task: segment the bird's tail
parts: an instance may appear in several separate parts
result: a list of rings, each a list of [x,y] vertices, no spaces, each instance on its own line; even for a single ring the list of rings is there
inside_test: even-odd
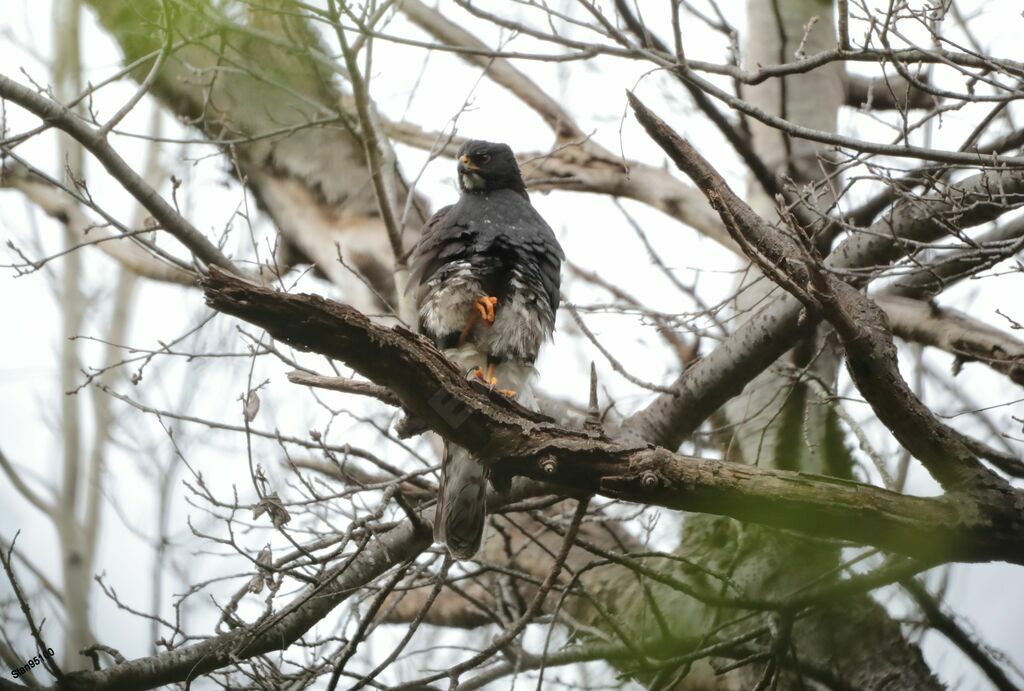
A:
[[[471,559],[478,551],[482,543],[486,514],[486,491],[485,468],[466,449],[446,442],[442,461],[441,480],[434,520],[434,541],[445,544],[450,554],[456,559],[465,560]]]
[[[461,560],[471,559],[479,550],[482,544],[486,519],[486,485],[485,466],[464,448],[446,442],[442,461],[441,478],[434,523],[434,541],[445,544],[452,557]],[[532,382],[536,373],[532,364],[506,361],[495,367],[494,373],[501,387],[516,390],[516,401],[532,409],[536,408]],[[486,368],[487,357],[478,352],[473,344],[467,344],[460,348],[446,351],[446,355],[464,371],[469,372],[476,368]]]

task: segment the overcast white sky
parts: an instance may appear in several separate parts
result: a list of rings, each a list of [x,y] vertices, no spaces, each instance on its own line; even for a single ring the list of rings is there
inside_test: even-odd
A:
[[[61,458],[58,433],[60,312],[47,271],[19,278],[0,268],[0,446],[35,486],[50,486]],[[459,119],[459,135],[506,141],[519,150],[541,150],[551,145],[550,132],[531,111],[449,54],[432,54],[425,63],[421,50],[381,43],[375,48],[374,98],[388,117],[404,117],[429,130],[442,129],[468,97],[473,105]],[[623,122],[625,88],[639,87],[639,92],[691,137],[741,190],[743,168],[705,118],[693,116],[687,98],[662,74],[647,75],[642,65],[603,59],[594,65],[528,63],[520,67],[567,104],[582,126],[611,150],[655,164],[664,158],[631,119]],[[157,469],[175,461],[158,421],[115,402],[114,411],[128,421],[113,458],[98,568],[125,601],[141,608],[148,607],[155,515],[152,478]],[[623,285],[654,308],[674,312],[692,309],[651,266],[643,249],[609,199],[589,195],[553,193],[532,198],[559,236],[571,260]],[[1024,667],[1024,570],[991,563],[954,568],[947,602],[967,618],[962,622]],[[183,387],[184,360],[151,365],[138,388],[122,383],[117,388],[159,407],[188,411],[238,424],[237,396],[244,390],[249,360],[204,362],[201,389]],[[178,196],[188,217],[200,229],[215,235],[231,222],[244,194],[213,147],[164,148],[165,171],[186,181]],[[684,283],[700,277],[701,293],[712,303],[728,296],[737,262],[730,254],[647,207],[625,203]],[[50,81],[45,57],[52,54],[50,0],[0,0],[0,72],[19,81]],[[557,338],[541,359],[542,389],[582,399],[586,390],[586,363],[595,359],[603,382],[624,412],[634,409],[651,395],[624,382],[584,340],[567,337],[567,319],[561,314]],[[198,291],[142,282],[129,343],[145,348],[174,338],[198,322],[206,312]],[[188,458],[214,488],[227,492],[233,484],[251,494],[240,437],[174,423]],[[636,375],[648,381],[667,382],[675,375],[672,357],[652,357],[653,331],[614,315],[591,315],[586,322]],[[257,425],[301,437],[327,419],[307,393],[289,386],[280,367],[260,362],[254,380],[271,379]],[[0,535],[9,540],[20,529],[19,546],[49,574],[57,574],[54,531],[5,481],[0,482]],[[0,238],[35,256],[59,248],[59,226],[28,207],[18,192],[0,191]],[[943,298],[991,321],[996,306],[1024,321],[1022,278],[1017,274],[979,284],[968,283]],[[96,633],[130,657],[148,654],[148,625],[98,596],[94,616]],[[1020,60],[1024,25],[1018,0],[984,3],[983,35],[995,54]],[[963,656],[935,634],[923,638],[924,653],[938,675],[955,689],[985,689],[987,682]],[[84,335],[101,335],[111,289],[111,262],[93,250],[83,255],[90,305]],[[86,12],[83,45],[87,79],[96,82],[120,68],[120,51]],[[175,564],[191,567],[190,578],[224,572],[216,559],[188,557],[197,544],[188,538],[185,515],[202,524],[201,513],[186,504],[180,484],[171,518],[183,548]],[[974,379],[973,401],[943,401],[939,411],[951,414],[974,405],[996,405],[1021,397],[1020,392],[975,364],[967,371]],[[101,204],[129,221],[134,209],[130,198],[91,161],[86,165],[90,191]],[[419,186],[436,208],[455,198],[452,163],[441,159],[430,164]],[[59,171],[53,136],[47,135],[18,147],[19,154],[56,175]],[[935,142],[957,142],[976,124],[977,110],[946,114]],[[135,84],[121,83],[104,88],[94,99],[98,112],[111,114],[133,93]],[[715,60],[724,48],[707,31],[691,32],[688,54]],[[146,133],[154,103],[146,97],[118,128],[124,132]],[[376,438],[352,418],[331,430],[338,442],[370,443]],[[866,117],[845,113],[840,126],[861,136],[884,136],[885,131]],[[141,164],[145,143],[124,135],[112,139],[126,160]],[[37,124],[33,117],[8,104],[5,115],[9,132],[21,131]],[[405,174],[413,177],[426,158],[423,152],[398,147]],[[571,284],[568,299],[585,304],[608,299],[597,290]],[[453,10],[453,16],[490,41],[498,38],[496,30]],[[670,549],[679,516],[665,513],[657,534]],[[244,349],[223,318],[206,340],[227,337],[234,353]],[[278,474],[274,444],[254,447],[272,476]],[[1024,407],[1019,404],[995,410],[993,417],[1009,430],[1011,413],[1023,417]],[[384,460],[406,463],[402,449],[376,445]],[[165,117],[164,136],[191,135],[172,118]],[[896,447],[887,435],[874,429],[871,438],[890,454]],[[916,468],[911,488],[924,494],[934,490]],[[227,250],[244,252],[243,233],[235,232]],[[416,32],[399,19],[388,31],[416,36]],[[181,583],[169,573],[165,582],[170,593],[181,592]],[[308,279],[304,289],[332,292],[324,283]],[[948,370],[949,358],[930,356],[931,363]],[[0,247],[0,264],[11,263],[14,254]],[[98,363],[98,348],[89,346],[86,362]],[[852,409],[859,420],[871,417],[866,407]],[[526,50],[533,44],[519,37],[512,46]],[[743,26],[742,15],[732,9],[734,23]],[[245,570],[239,559],[230,569]]]

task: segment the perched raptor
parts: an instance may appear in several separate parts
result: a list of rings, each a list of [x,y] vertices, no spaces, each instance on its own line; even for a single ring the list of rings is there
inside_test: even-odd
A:
[[[530,383],[540,345],[552,335],[559,298],[560,268],[564,253],[550,228],[531,204],[512,150],[504,144],[469,140],[458,151],[458,178],[461,194],[458,202],[437,212],[426,224],[410,261],[410,290],[414,290],[421,328],[469,376],[478,378],[529,407],[535,406]],[[434,539],[445,544],[454,558],[470,559],[480,547],[485,517],[485,469],[463,448],[446,444],[435,520]]]

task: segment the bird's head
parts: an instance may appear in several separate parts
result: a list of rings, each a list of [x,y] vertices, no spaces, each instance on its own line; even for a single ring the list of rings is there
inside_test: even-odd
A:
[[[478,193],[507,189],[511,189],[525,196],[526,188],[512,150],[507,144],[477,140],[471,140],[464,143],[457,153],[459,187],[463,192]]]

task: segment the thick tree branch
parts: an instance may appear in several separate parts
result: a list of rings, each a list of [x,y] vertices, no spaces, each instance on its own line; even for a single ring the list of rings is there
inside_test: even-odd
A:
[[[936,347],[956,356],[958,363],[974,361],[983,363],[1020,385],[1024,386],[1024,342],[1004,332],[959,311],[914,299],[882,295],[877,298],[878,305],[884,310],[894,334],[905,340]]]
[[[673,395],[663,394],[628,420],[626,425],[641,436],[672,448],[676,447],[719,407],[742,390],[744,386],[775,361],[813,328],[816,319],[807,316],[799,299],[784,294],[753,316],[715,349],[682,373],[672,386]],[[863,285],[879,274],[876,267],[890,264],[921,243],[928,243],[954,232],[990,221],[1024,204],[1024,170],[987,171],[971,176],[927,197],[903,202],[869,227],[847,239],[824,261],[825,269],[843,273],[855,285]]]
[[[835,276],[822,270],[812,247],[795,239],[786,229],[770,226],[733,192],[726,182],[692,146],[630,94],[630,103],[638,119],[650,135],[705,194],[745,253],[771,278],[804,304],[809,311],[816,312],[829,321],[841,338],[852,378],[879,418],[893,433],[899,442],[920,460],[934,477],[948,490],[979,490],[983,488],[1009,493],[1011,512],[1013,492],[1003,480],[985,468],[949,427],[940,422],[912,391],[900,374],[891,332],[879,307],[859,291]]]
[[[405,330],[381,328],[350,307],[315,296],[284,294],[214,270],[203,282],[209,305],[267,329],[276,339],[338,359],[378,385],[389,388],[408,410],[432,429],[490,462],[495,473],[520,475],[566,487],[576,493],[591,492],[638,503],[717,514],[826,537],[845,539],[927,559],[1024,561],[1024,533],[1019,522],[995,523],[981,508],[939,500],[904,496],[873,487],[824,477],[759,468],[675,454],[656,447],[623,443],[590,433],[565,429],[464,377],[425,339]]]

